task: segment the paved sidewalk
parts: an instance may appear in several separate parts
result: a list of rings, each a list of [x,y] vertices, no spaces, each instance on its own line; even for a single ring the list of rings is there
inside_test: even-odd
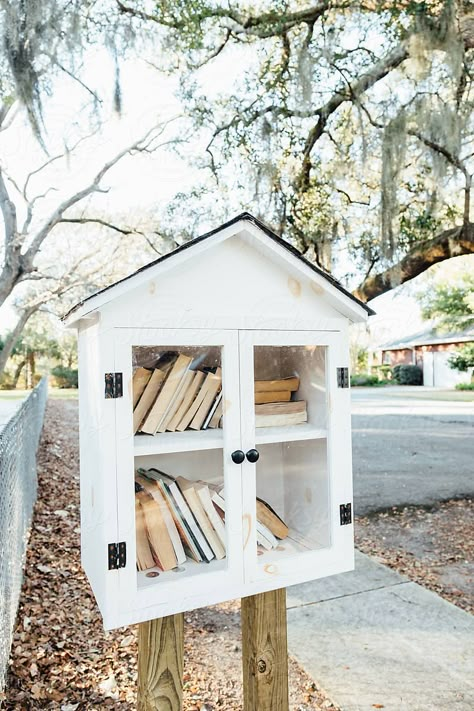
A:
[[[25,398],[18,398],[20,399],[4,400],[0,400],[0,433],[2,430],[21,405]]]
[[[356,553],[356,571],[288,588],[288,635],[289,649],[306,670],[344,711],[372,711],[375,707],[389,711],[474,711],[474,617],[406,578],[360,553]]]

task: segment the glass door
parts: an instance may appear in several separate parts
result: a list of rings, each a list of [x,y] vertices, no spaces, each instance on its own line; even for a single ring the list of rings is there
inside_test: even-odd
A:
[[[127,542],[128,565],[120,572],[120,598],[124,605],[139,607],[167,604],[174,594],[199,595],[211,586],[242,582],[241,486],[239,473],[232,469],[223,453],[240,448],[238,334],[232,331],[151,329],[115,329],[115,370],[123,373],[123,395],[116,404],[118,519],[119,540]],[[225,512],[214,504],[216,500],[232,502]]]
[[[241,372],[241,412],[242,444],[247,457],[243,467],[244,515],[244,547],[246,579],[252,582],[280,577],[283,585],[286,578],[294,582],[308,577],[308,565],[315,571],[314,578],[327,574],[327,567],[337,560],[336,547],[347,539],[347,534],[341,538],[338,528],[339,503],[350,500],[350,434],[347,395],[341,397],[337,390],[336,365],[344,365],[340,334],[323,332],[302,332],[240,331]],[[339,466],[337,450],[345,451]]]

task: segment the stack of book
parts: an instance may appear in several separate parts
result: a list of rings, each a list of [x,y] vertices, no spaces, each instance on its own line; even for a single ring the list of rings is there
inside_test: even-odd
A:
[[[225,531],[224,524],[212,502],[211,490],[206,482],[196,482],[180,477],[174,478],[159,470],[153,469],[137,469],[135,480],[137,567],[140,571],[159,566],[164,572],[180,565],[188,558],[197,562],[209,562],[214,559],[223,559],[226,554]]]
[[[292,425],[307,422],[307,412],[306,401],[296,399],[292,400],[292,395],[296,398],[299,385],[299,377],[293,376],[288,378],[269,380],[255,380],[255,427],[283,426]]]
[[[164,571],[170,570],[184,563],[187,558],[199,563],[222,559],[226,556],[225,523],[225,501],[222,488],[203,481],[192,481],[180,476],[175,478],[155,468],[147,469],[140,468],[136,472],[135,483],[136,540],[137,560],[137,570],[142,571],[157,567]],[[266,502],[257,498],[257,540],[259,545],[268,550],[276,547],[279,541],[288,535],[288,527]]]
[[[154,369],[138,367],[133,373],[133,422],[134,434],[140,432],[153,435],[167,431],[171,432],[189,429],[196,430],[221,427],[222,414],[222,373],[220,367],[206,368],[198,370],[192,368],[193,358],[182,353],[168,352],[162,355]]]

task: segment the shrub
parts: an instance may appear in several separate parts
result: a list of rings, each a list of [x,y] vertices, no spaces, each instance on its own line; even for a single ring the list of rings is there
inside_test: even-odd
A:
[[[455,389],[457,390],[466,391],[474,390],[474,382],[469,382],[471,383],[459,383],[455,385]]]
[[[374,386],[383,385],[384,383],[382,380],[381,382],[377,376],[378,375],[359,374],[355,375],[351,375],[350,380],[352,386]]]
[[[399,364],[393,367],[392,372],[393,380],[401,385],[422,385],[422,371],[417,365],[411,365]]]
[[[457,349],[456,353],[451,356],[448,360],[449,367],[460,372],[467,372],[470,367],[474,367],[474,343],[467,343]]]
[[[56,366],[51,370],[51,374],[54,379],[53,385],[59,388],[78,388],[78,371],[79,370],[61,366]]]

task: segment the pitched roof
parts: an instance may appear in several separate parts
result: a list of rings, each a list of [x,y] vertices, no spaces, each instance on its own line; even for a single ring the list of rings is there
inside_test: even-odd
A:
[[[206,233],[184,243],[172,251],[145,265],[131,274],[85,298],[79,302],[64,315],[62,321],[66,320],[77,310],[87,302],[122,283],[167,260],[171,259],[176,255],[190,249],[219,232],[241,221],[248,221],[257,227],[272,240],[283,247],[301,262],[326,280],[348,298],[364,309],[368,315],[376,314],[371,308],[348,291],[330,274],[308,260],[292,245],[280,237],[261,221],[247,212],[243,212],[232,219]]]
[[[377,346],[375,350],[397,350],[425,345],[448,344],[452,343],[469,342],[474,341],[474,328],[470,327],[460,331],[445,333],[440,333],[434,326],[429,326],[428,328],[405,337],[396,341]]]

